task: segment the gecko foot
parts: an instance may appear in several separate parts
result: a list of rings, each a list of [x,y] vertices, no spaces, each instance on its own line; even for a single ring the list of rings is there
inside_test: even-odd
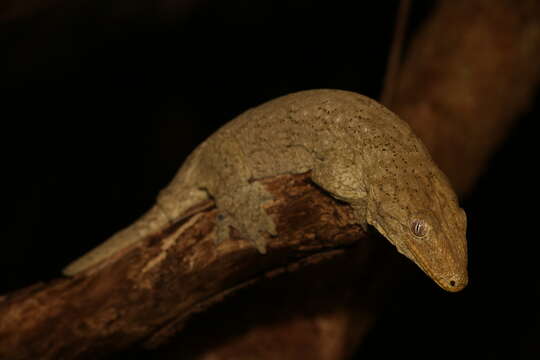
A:
[[[217,216],[217,242],[220,243],[224,240],[229,239],[230,235],[229,231],[231,226],[240,232],[241,236],[252,241],[257,250],[262,254],[266,254],[266,246],[268,233],[273,236],[277,235],[276,227],[274,221],[266,212],[262,205],[267,201],[272,199],[271,195],[259,182],[254,182],[238,188],[226,195],[217,198],[216,202],[219,212]]]

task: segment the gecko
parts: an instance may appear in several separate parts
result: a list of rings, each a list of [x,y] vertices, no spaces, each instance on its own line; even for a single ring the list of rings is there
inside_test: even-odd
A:
[[[374,229],[395,246],[397,250],[415,263],[443,289],[453,292],[463,289],[468,283],[467,265],[466,216],[448,179],[433,161],[427,149],[405,121],[374,100],[356,93],[342,90],[321,89],[302,91],[280,97],[248,110],[223,126],[204,141],[190,154],[168,186],[160,192],[153,207],[134,223],[65,268],[63,274],[74,275],[95,265],[119,250],[148,237],[180,219],[191,206],[211,198],[217,206],[216,237],[221,242],[229,237],[230,227],[234,227],[244,238],[249,239],[261,254],[267,253],[267,238],[277,235],[275,221],[264,211],[263,204],[273,197],[258,180],[278,175],[310,173],[311,180],[334,198],[346,202],[352,207],[355,221],[366,229]]]

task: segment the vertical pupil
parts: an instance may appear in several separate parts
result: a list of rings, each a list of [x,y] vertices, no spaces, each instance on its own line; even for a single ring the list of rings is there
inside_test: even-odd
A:
[[[414,222],[413,227],[413,231],[416,236],[421,236],[425,235],[425,227],[423,222],[418,220]]]

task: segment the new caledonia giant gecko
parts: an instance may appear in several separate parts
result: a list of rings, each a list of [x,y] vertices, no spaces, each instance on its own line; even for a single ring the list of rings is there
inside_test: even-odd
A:
[[[413,261],[442,288],[449,291],[460,291],[467,283],[466,217],[446,177],[432,160],[426,148],[406,123],[380,104],[359,94],[338,90],[310,90],[283,96],[246,111],[219,129],[192,152],[169,185],[161,191],[154,206],[135,223],[114,235],[104,243],[71,264],[63,271],[67,275],[74,275],[100,262],[115,252],[147,237],[180,219],[190,207],[208,198],[214,198],[219,214],[216,219],[218,241],[227,240],[230,225],[251,241],[261,254],[266,253],[266,239],[268,235],[277,235],[274,222],[261,205],[273,197],[259,182],[253,180],[284,174],[297,174],[311,171],[311,180],[334,197],[351,205],[358,223],[365,227],[371,225],[395,246],[398,251]]]

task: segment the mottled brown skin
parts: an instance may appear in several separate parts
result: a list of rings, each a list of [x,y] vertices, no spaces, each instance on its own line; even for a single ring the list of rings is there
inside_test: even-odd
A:
[[[214,199],[220,214],[217,218],[217,237],[219,241],[227,240],[231,225],[252,242],[261,253],[265,253],[267,237],[277,235],[273,219],[264,210],[264,203],[273,199],[270,193],[256,180],[277,175],[311,172],[312,180],[336,198],[351,204],[361,225],[374,227],[444,289],[450,291],[460,291],[467,283],[466,218],[447,179],[433,162],[426,149],[407,124],[381,105],[359,94],[337,90],[310,90],[284,96],[247,111],[225,125],[196,148],[183,165],[169,186],[160,193],[156,205],[138,221],[66,268],[64,273],[71,275],[84,270],[123,248],[148,236],[182,217],[191,206],[210,197]]]

